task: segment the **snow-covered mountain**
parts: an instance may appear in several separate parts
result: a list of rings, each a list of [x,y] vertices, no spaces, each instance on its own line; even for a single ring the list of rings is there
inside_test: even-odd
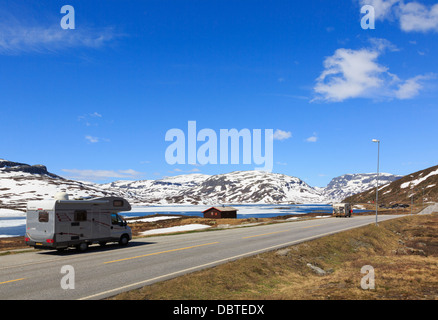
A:
[[[25,209],[26,203],[31,200],[51,199],[58,191],[68,192],[72,198],[89,196],[96,197],[114,195],[126,197],[135,205],[160,204],[195,204],[214,205],[228,203],[255,203],[259,204],[292,203],[327,203],[339,201],[346,197],[375,187],[375,174],[348,174],[333,179],[326,188],[313,187],[298,178],[282,174],[259,171],[239,171],[216,175],[192,174],[182,175],[155,180],[125,181],[117,181],[105,184],[89,183],[65,179],[48,171],[44,165],[30,165],[0,159],[0,208]],[[380,174],[380,185],[396,180],[400,177],[388,174]]]
[[[350,196],[370,189],[377,186],[377,173],[366,173],[364,174],[346,174],[332,179],[330,183],[322,190],[322,194],[328,199],[335,201],[341,201],[346,198]],[[402,176],[395,175],[387,173],[379,173],[379,186],[387,184],[397,180],[401,178]]]
[[[169,203],[180,203],[203,204],[209,205],[227,203],[322,203],[326,200],[318,191],[298,178],[276,173],[270,173],[262,171],[238,171],[230,173],[215,175],[206,179],[198,185],[183,191],[176,196],[167,197],[165,200]]]
[[[48,172],[46,167],[42,165],[36,165],[32,166],[22,163],[14,162],[0,159],[0,208],[7,208],[24,210],[29,200],[40,200],[52,198],[59,191],[67,192],[73,197],[83,197],[87,196],[98,197],[114,194],[107,190],[103,189],[91,184],[65,179],[52,173]]]
[[[197,186],[210,177],[209,175],[199,174],[188,174],[186,175],[182,175],[156,180],[122,181],[117,181],[110,183],[98,185],[97,186],[110,192],[115,192],[122,196],[133,200],[138,203],[146,203],[144,204],[152,203],[165,204],[169,203],[164,198],[171,198],[179,194]]]

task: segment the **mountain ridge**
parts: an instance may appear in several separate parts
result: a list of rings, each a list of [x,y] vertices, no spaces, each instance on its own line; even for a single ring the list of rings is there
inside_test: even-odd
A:
[[[436,165],[404,176],[397,180],[383,186],[379,185],[379,203],[388,205],[392,205],[396,203],[402,203],[409,204],[411,201],[416,202],[424,199],[425,202],[429,201],[438,202],[438,165]],[[346,202],[360,203],[373,202],[376,197],[376,190],[375,188],[347,197],[343,200]]]
[[[184,204],[193,204],[214,205],[227,203],[268,204],[275,204],[288,203],[292,204],[309,203],[326,203],[339,202],[345,197],[370,188],[374,186],[376,174],[348,174],[335,178],[324,188],[311,186],[299,178],[279,173],[272,173],[261,171],[236,171],[217,175],[193,174],[181,175],[154,180],[118,181],[102,184],[83,182],[67,179],[49,172],[44,165],[31,165],[0,159],[0,207],[18,208],[23,210],[28,200],[39,200],[51,198],[56,192],[61,191],[69,193],[73,198],[78,197],[91,196],[95,197],[115,195],[122,196],[128,199],[135,205]],[[390,174],[382,174],[388,181],[398,179],[401,177]]]

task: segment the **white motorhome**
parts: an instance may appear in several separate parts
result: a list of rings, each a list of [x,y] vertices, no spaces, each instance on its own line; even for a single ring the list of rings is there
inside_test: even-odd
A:
[[[27,210],[25,243],[36,248],[53,249],[61,250],[71,247],[75,247],[81,251],[85,251],[91,243],[97,243],[104,245],[108,242],[119,242],[120,245],[127,245],[132,238],[131,230],[124,219],[119,214],[119,212],[131,211],[131,207],[127,200],[119,197],[109,197],[75,200],[69,200],[67,194],[64,193],[56,195],[54,200],[33,201],[28,203]]]
[[[333,206],[333,216],[338,217],[351,217],[353,210],[352,212],[351,204],[347,203],[334,203]]]

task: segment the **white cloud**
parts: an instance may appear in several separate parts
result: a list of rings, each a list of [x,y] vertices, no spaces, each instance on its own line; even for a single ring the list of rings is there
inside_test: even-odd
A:
[[[314,143],[318,141],[318,138],[316,133],[313,133],[313,136],[307,138],[306,141],[307,142]]]
[[[433,5],[429,8],[422,4],[415,2],[411,2],[406,4],[402,3],[400,5],[400,26],[403,31],[410,32],[416,32],[414,31],[423,32],[434,31],[438,32],[438,4]]]
[[[438,4],[434,4],[429,7],[418,2],[414,1],[408,3],[398,0],[359,0],[360,5],[371,5],[374,7],[376,20],[395,19],[399,21],[401,30],[408,32],[419,32],[438,31]]]
[[[193,173],[200,172],[200,169],[198,168],[194,168],[190,170],[183,170],[179,168],[175,168],[172,170],[167,172],[172,173]]]
[[[71,174],[68,178],[89,181],[99,181],[113,178],[124,179],[138,179],[144,175],[144,173],[136,171],[132,169],[115,171],[113,170],[91,170],[69,169],[62,169],[62,171]]]
[[[341,48],[336,50],[333,56],[327,57],[324,62],[324,70],[316,80],[316,84],[313,89],[317,95],[312,101],[340,102],[352,98],[369,98],[376,99],[389,98],[408,99],[418,95],[423,86],[420,81],[431,77],[430,76],[418,75],[410,79],[404,81],[394,74],[390,73],[386,67],[378,63],[378,59],[386,50],[397,51],[398,49],[385,39],[371,39],[372,46],[368,48],[364,48],[357,50]]]
[[[378,20],[382,20],[388,18],[391,14],[391,10],[393,6],[399,2],[399,0],[360,0],[360,2],[361,6],[366,5],[370,5],[374,7],[375,11],[375,18]]]
[[[314,90],[322,100],[333,101],[342,101],[349,98],[362,97],[370,94],[371,89],[379,88],[382,84],[381,74],[388,70],[376,62],[379,52],[366,49],[356,50],[342,48],[337,50],[333,56],[327,57],[324,63],[325,69],[317,79],[317,83]]]
[[[273,136],[274,140],[284,140],[288,139],[292,137],[292,133],[287,131],[279,130],[281,129],[276,129]]]
[[[420,75],[418,76],[417,76],[407,80],[399,85],[397,90],[395,92],[396,97],[399,99],[408,99],[418,95],[419,91],[424,87],[420,84],[420,81],[430,79],[434,77],[433,75]]]

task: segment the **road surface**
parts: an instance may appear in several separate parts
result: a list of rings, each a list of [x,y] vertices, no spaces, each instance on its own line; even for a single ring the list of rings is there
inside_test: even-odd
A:
[[[33,299],[45,300],[50,299],[100,299],[187,273],[221,264],[229,261],[295,244],[304,241],[369,224],[375,222],[375,216],[355,216],[351,218],[328,218],[289,222],[267,225],[174,235],[150,237],[132,240],[127,248],[116,245],[98,246],[90,246],[86,253],[77,253],[73,249],[61,254],[54,251],[39,251],[0,256],[0,299],[12,299],[16,300]],[[398,214],[389,216],[379,216],[379,221],[400,217]]]

